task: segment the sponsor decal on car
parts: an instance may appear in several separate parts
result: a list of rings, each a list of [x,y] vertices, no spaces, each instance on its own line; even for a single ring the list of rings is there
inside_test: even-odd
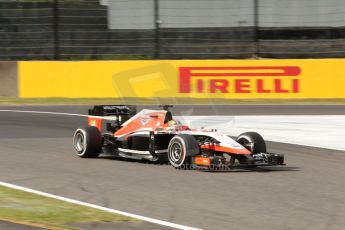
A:
[[[142,126],[143,124],[143,126],[146,125],[150,120],[150,118],[148,117],[143,117],[139,119],[139,120]]]

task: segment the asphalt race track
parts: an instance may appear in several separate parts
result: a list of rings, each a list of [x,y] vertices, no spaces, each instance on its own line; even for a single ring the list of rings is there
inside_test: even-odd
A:
[[[0,112],[0,181],[6,182],[66,197],[145,216],[202,229],[231,229],[300,230],[343,230],[345,225],[345,152],[279,143],[268,143],[268,151],[285,154],[287,166],[283,168],[273,168],[258,169],[254,171],[236,170],[228,172],[210,172],[175,170],[172,166],[143,163],[132,161],[116,160],[109,157],[101,157],[97,159],[80,159],[74,153],[72,145],[72,136],[75,128],[86,124],[86,118],[60,115]],[[345,114],[345,106],[340,105],[328,106],[291,106],[263,105],[239,106],[218,106],[210,108],[206,106],[197,106],[192,109],[188,106],[173,108],[178,113],[187,113],[196,115],[289,114]],[[40,106],[32,107],[2,106],[0,109],[34,110],[79,113],[86,113],[86,106],[62,106],[48,107]]]
[[[9,223],[11,222],[0,221],[0,229],[5,230],[19,230],[17,229],[24,230],[42,230],[42,228],[33,227],[19,224]]]

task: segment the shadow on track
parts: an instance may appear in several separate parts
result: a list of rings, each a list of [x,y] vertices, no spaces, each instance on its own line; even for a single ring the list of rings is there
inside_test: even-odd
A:
[[[266,167],[246,168],[241,169],[237,168],[238,169],[220,170],[203,170],[204,172],[215,173],[239,173],[252,172],[267,173],[277,171],[283,172],[286,171],[292,172],[290,171],[301,171],[299,167],[295,167],[279,166],[275,166],[273,167]]]
[[[280,172],[289,171],[289,172],[294,171],[301,171],[299,167],[287,166],[270,166],[260,167],[260,166],[253,168],[249,168],[217,169],[212,169],[192,168],[187,166],[187,168],[181,169],[178,170],[189,170],[205,172],[210,173],[238,173],[253,172],[266,173],[278,171]],[[143,160],[128,159],[114,156],[112,155],[102,155],[104,156],[99,156],[98,159],[103,159],[114,160],[122,162],[126,162],[142,164],[146,164],[155,166],[162,165],[166,166],[170,166],[172,167],[169,162],[165,161],[152,162]]]

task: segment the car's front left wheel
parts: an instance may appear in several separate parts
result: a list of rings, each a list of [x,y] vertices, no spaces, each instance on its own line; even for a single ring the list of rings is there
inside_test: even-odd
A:
[[[193,136],[184,134],[180,134],[175,136],[174,136],[171,140],[168,147],[168,157],[170,164],[174,167],[178,169],[187,169],[188,166],[191,162],[191,157],[200,153],[200,149],[198,143]]]
[[[82,158],[94,158],[98,157],[99,153],[101,152],[102,144],[102,136],[98,129],[96,127],[92,126],[86,126],[88,127],[79,128],[75,131],[73,139],[73,144],[78,156]]]

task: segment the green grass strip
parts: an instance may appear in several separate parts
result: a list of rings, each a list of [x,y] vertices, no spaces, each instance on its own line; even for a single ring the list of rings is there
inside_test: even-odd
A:
[[[73,227],[69,224],[84,222],[99,222],[138,221],[132,218],[103,211],[58,200],[41,196],[34,194],[5,187],[0,185],[0,220],[4,220],[12,222],[42,227],[50,229],[78,229],[80,228]]]

